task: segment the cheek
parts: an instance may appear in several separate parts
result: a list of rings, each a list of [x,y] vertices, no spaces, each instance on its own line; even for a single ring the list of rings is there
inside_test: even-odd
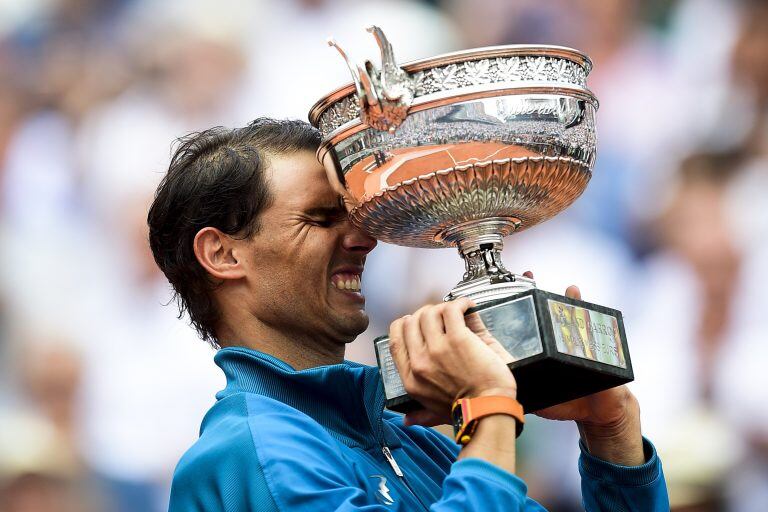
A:
[[[264,247],[249,254],[246,264],[248,275],[252,278],[254,286],[261,290],[277,289],[289,294],[294,291],[305,293],[309,290],[317,290],[328,278],[328,270],[333,246],[330,240],[323,240],[319,237],[307,236],[272,244],[268,247]]]

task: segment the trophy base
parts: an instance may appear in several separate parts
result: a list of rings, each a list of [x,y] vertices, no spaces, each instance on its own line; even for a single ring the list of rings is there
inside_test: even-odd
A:
[[[508,365],[516,378],[518,389],[518,400],[526,410],[531,412],[633,381],[633,374],[621,312],[617,310],[537,289],[533,289],[504,298],[484,303],[468,311],[467,315],[477,312],[488,329],[510,355]],[[383,336],[375,340],[376,354],[383,381],[387,408],[403,413],[421,408],[420,404],[406,393],[389,350],[389,337]]]

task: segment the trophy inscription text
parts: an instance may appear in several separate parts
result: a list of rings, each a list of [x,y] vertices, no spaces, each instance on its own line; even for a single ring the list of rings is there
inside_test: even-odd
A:
[[[558,350],[563,353],[608,364],[622,368],[626,368],[626,362],[623,351],[617,319],[613,316],[585,308],[549,299],[548,303]]]

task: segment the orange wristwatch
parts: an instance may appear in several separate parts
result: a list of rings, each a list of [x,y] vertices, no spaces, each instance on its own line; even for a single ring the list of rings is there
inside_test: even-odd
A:
[[[484,396],[473,398],[465,398],[456,400],[452,407],[452,417],[455,439],[458,444],[465,445],[469,442],[477,426],[479,419],[493,414],[505,414],[514,417],[516,421],[516,437],[521,434],[524,424],[524,413],[522,405],[515,399],[507,396]]]

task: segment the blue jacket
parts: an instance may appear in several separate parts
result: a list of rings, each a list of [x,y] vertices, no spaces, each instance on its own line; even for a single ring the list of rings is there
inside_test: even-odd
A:
[[[181,459],[173,477],[170,512],[267,511],[419,511],[536,511],[545,509],[526,496],[526,485],[520,478],[478,458],[455,462],[459,449],[453,441],[429,428],[403,426],[401,415],[384,410],[384,397],[378,369],[350,362],[298,371],[272,356],[242,348],[221,349],[214,359],[226,375],[227,385],[203,420],[200,438]],[[669,507],[660,461],[650,443],[646,441],[647,463],[639,467],[621,467],[593,458],[583,448],[579,463],[585,507],[588,511],[668,511]]]

